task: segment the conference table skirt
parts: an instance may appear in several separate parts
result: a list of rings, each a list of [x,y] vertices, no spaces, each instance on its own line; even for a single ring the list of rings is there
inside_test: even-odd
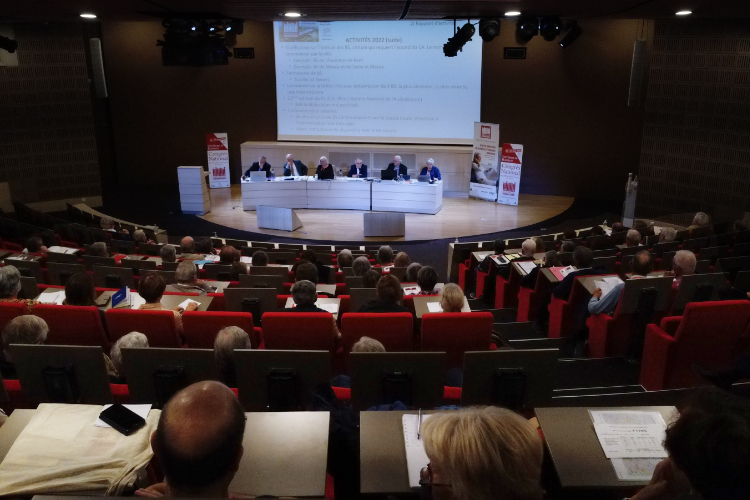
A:
[[[387,181],[372,182],[356,179],[341,178],[330,181],[320,181],[307,176],[295,178],[278,178],[272,181],[262,182],[251,182],[247,180],[241,182],[243,210],[256,210],[258,205],[285,208],[367,210],[413,213],[436,214],[442,209],[442,182],[428,183]]]

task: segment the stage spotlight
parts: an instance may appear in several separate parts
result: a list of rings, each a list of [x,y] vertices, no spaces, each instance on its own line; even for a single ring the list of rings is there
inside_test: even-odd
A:
[[[444,55],[447,57],[455,57],[460,49],[469,41],[471,40],[475,32],[474,26],[470,23],[467,23],[459,29],[453,37],[449,38],[448,42],[444,44]]]
[[[564,48],[570,45],[577,40],[582,33],[582,30],[576,21],[570,21],[568,29],[562,36],[558,44],[563,48]]]
[[[499,19],[481,19],[479,23],[479,33],[484,42],[491,42],[494,38],[498,36],[500,32],[500,23]]]
[[[539,20],[535,17],[521,17],[517,22],[516,33],[518,40],[525,42],[529,41],[538,34],[539,28]]]
[[[539,32],[546,41],[553,41],[560,33],[561,23],[559,18],[555,17],[545,17],[541,19]]]
[[[14,53],[18,46],[18,42],[3,36],[0,36],[0,49],[4,50],[10,53]]]

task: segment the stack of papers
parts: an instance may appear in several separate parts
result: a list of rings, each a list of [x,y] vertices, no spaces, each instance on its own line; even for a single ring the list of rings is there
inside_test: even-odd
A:
[[[203,260],[210,262],[217,262],[221,259],[220,258],[218,255],[206,254]]]
[[[429,460],[424,449],[424,445],[419,434],[420,424],[418,415],[408,414],[402,415],[402,425],[403,429],[409,484],[411,488],[420,488],[420,470],[429,464]],[[429,418],[429,415],[422,415],[422,423]]]
[[[200,306],[200,302],[194,301],[196,300],[187,299],[186,300],[179,304],[178,307],[184,310],[186,309],[189,304],[194,303]]]
[[[337,314],[339,309],[339,304],[335,303],[322,303],[316,302],[316,306],[332,314]]]
[[[611,277],[606,277],[600,280],[595,280],[594,283],[596,287],[602,289],[602,296],[606,296],[613,288],[624,282],[618,277],[615,276]]]
[[[605,411],[589,411],[595,430],[606,457],[612,460],[612,463],[619,480],[626,481],[649,481],[657,464],[663,459],[667,457],[667,453],[662,444],[665,436],[666,423],[659,412],[627,411]]]
[[[517,262],[518,266],[527,274],[531,273],[532,270],[537,267],[534,261],[519,261],[521,262]]]
[[[52,246],[48,248],[49,253],[50,252],[59,253],[71,254],[75,254],[78,250],[74,248],[63,247],[59,246]]]
[[[431,313],[442,313],[443,311],[442,306],[441,308],[440,302],[428,302],[427,305],[428,311]]]
[[[241,256],[240,259],[241,262],[245,264],[251,264],[252,262],[252,261],[251,257],[247,256]]]
[[[38,302],[45,304],[51,304],[62,305],[65,298],[65,290],[61,290],[56,292],[42,293],[38,298]]]

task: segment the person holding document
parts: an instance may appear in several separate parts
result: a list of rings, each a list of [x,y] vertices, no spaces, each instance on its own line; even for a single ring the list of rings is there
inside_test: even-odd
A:
[[[351,165],[349,172],[348,171],[347,177],[360,178],[367,178],[367,165],[363,164],[362,160],[360,158],[356,158],[355,164]]]
[[[326,157],[322,156],[320,159],[320,163],[317,167],[316,173],[318,180],[330,180],[334,179],[335,175],[333,167],[329,163]]]
[[[259,160],[253,163],[250,168],[246,170],[242,177],[243,180],[250,176],[250,172],[261,171],[266,172],[266,178],[273,177],[272,168],[270,164],[266,162],[266,156],[260,156]]]
[[[386,171],[393,173],[393,177],[395,177],[407,175],[407,167],[401,163],[401,157],[397,155],[393,158],[393,162],[388,165]]]
[[[286,157],[286,162],[284,166],[284,176],[307,176],[308,168],[300,161],[294,159],[292,154],[288,154]]]
[[[421,169],[420,175],[429,175],[431,180],[441,180],[441,174],[438,168],[434,166],[434,160],[431,158],[429,158],[426,163],[426,166]]]

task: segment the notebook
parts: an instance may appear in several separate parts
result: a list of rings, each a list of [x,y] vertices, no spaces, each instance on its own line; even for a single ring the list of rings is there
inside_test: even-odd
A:
[[[402,424],[403,430],[409,482],[410,488],[420,488],[420,470],[428,465],[429,460],[424,449],[423,441],[418,437],[419,425],[419,415],[406,414],[402,416]],[[429,418],[429,415],[422,415],[422,424]]]

